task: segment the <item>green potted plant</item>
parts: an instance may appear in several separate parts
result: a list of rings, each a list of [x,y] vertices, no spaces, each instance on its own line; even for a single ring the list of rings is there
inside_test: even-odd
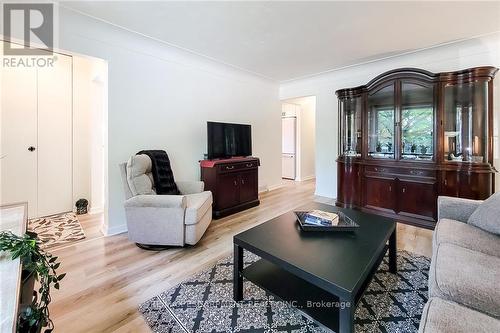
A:
[[[19,258],[22,265],[23,275],[22,273],[23,284],[29,286],[23,289],[25,294],[31,290],[33,295],[21,295],[21,304],[17,322],[18,321],[17,332],[24,333],[39,333],[44,327],[46,333],[52,332],[54,328],[52,320],[50,319],[48,306],[51,301],[50,290],[52,286],[56,289],[59,289],[59,282],[63,279],[66,274],[57,274],[56,271],[60,265],[55,256],[42,250],[37,241],[36,234],[27,233],[23,236],[18,236],[9,231],[0,232],[0,251],[10,252],[12,260]],[[38,281],[38,290],[36,291],[29,287],[33,278]],[[27,303],[23,304],[26,299],[30,300]]]

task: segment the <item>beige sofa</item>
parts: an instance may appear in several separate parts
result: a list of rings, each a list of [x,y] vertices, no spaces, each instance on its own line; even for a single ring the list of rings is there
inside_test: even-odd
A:
[[[433,252],[429,277],[429,300],[424,307],[419,329],[421,333],[451,332],[455,333],[484,332],[500,332],[500,237],[470,224],[469,218],[482,202],[471,200],[447,197],[438,197],[438,222],[433,235]],[[500,223],[500,215],[497,222]]]
[[[136,155],[131,157],[127,163],[120,164],[120,168],[123,182],[126,200],[124,204],[126,215],[129,239],[142,247],[149,246],[183,246],[187,244],[194,245],[200,240],[212,220],[212,193],[204,190],[204,183],[200,181],[177,181],[176,184],[182,195],[156,195],[151,170],[151,159],[146,155]]]

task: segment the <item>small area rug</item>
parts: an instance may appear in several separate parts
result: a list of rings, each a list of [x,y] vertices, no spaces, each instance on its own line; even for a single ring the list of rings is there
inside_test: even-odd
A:
[[[289,304],[279,300],[250,282],[244,280],[244,301],[237,303],[233,302],[232,297],[233,285],[232,281],[233,267],[232,255],[219,261],[212,267],[199,273],[169,290],[141,304],[139,309],[148,324],[154,332],[274,332],[329,332],[331,331],[311,320]],[[430,260],[429,258],[404,251],[398,251],[398,273],[395,275],[388,272],[388,260],[386,256],[357,307],[355,315],[355,332],[417,332],[423,307],[428,297],[427,285]],[[259,259],[257,256],[245,253],[245,266]]]
[[[37,233],[38,237],[41,242],[41,248],[44,249],[50,248],[58,245],[65,244],[79,240],[84,239],[85,235],[81,225],[77,218],[76,213],[71,212],[39,218],[31,219],[28,222],[28,230]]]

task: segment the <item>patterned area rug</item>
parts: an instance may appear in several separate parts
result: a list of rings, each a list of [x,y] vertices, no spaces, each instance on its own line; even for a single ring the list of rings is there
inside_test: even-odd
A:
[[[68,243],[86,238],[81,225],[77,218],[75,213],[71,212],[70,213],[66,213],[28,220],[28,230],[37,233],[38,237],[40,240],[42,249],[46,249],[54,246]]]
[[[272,296],[249,281],[244,280],[244,301],[237,303],[233,302],[232,295],[233,286],[232,281],[233,263],[231,256],[219,261],[212,267],[197,274],[186,281],[140,305],[139,309],[154,332],[309,332],[331,332],[329,330],[306,317],[300,311]],[[422,310],[427,298],[427,284],[430,259],[404,251],[398,251],[398,271],[397,276],[388,272],[388,257],[385,257],[367,290],[365,292],[355,312],[355,332],[417,332]],[[245,266],[260,258],[245,251]]]

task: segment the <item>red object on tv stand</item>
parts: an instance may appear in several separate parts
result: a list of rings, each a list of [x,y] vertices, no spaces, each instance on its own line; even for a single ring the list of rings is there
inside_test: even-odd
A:
[[[242,157],[234,157],[221,159],[203,160],[200,161],[200,166],[202,167],[206,167],[211,168],[218,164],[229,163],[246,161],[250,159],[256,159],[253,157],[246,157],[240,156]]]

